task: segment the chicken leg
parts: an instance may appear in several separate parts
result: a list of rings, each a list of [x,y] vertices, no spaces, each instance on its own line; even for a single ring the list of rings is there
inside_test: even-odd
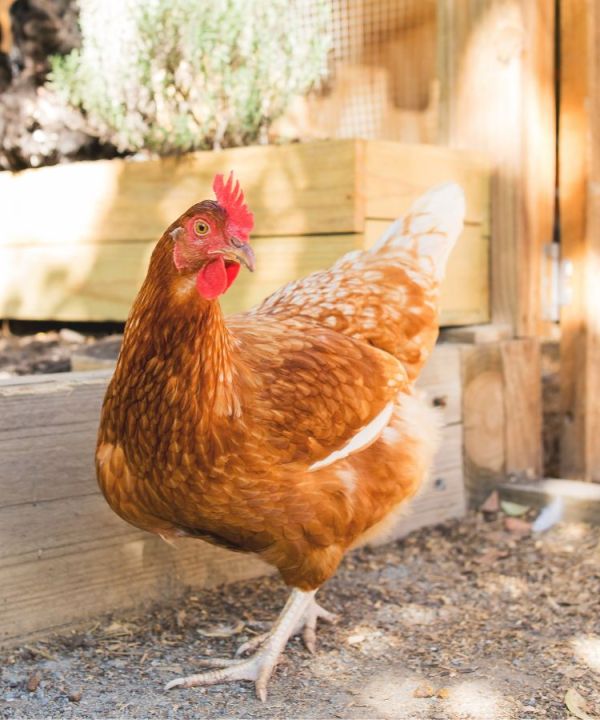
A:
[[[294,589],[273,627],[266,635],[257,637],[241,646],[235,655],[242,654],[262,645],[254,655],[248,658],[222,659],[202,659],[198,662],[205,667],[212,667],[217,669],[172,680],[166,686],[166,691],[175,687],[188,687],[217,684],[224,682],[240,680],[250,680],[255,682],[256,694],[263,703],[267,697],[267,684],[289,638],[294,635],[303,632],[304,641],[309,651],[314,652],[316,624],[319,618],[329,622],[334,622],[336,618],[317,604],[314,598],[316,590],[307,592]]]

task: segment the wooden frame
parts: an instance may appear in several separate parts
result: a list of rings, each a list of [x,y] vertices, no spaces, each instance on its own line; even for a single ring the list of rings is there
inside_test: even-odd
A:
[[[5,209],[0,230],[0,317],[23,319],[86,320],[124,320],[143,277],[152,248],[166,227],[184,210],[202,197],[212,197],[211,185],[214,174],[235,168],[257,221],[252,241],[257,253],[257,271],[252,275],[244,272],[223,300],[226,312],[248,308],[287,281],[327,266],[345,252],[370,242],[378,230],[406,210],[412,200],[431,185],[452,179],[464,186],[467,199],[467,229],[451,257],[442,300],[442,322],[451,325],[484,322],[489,319],[489,171],[486,163],[472,154],[430,146],[410,146],[391,142],[340,140],[262,147],[249,147],[138,162],[130,160],[95,161],[0,175],[0,195]],[[35,213],[30,209],[35,197]]]

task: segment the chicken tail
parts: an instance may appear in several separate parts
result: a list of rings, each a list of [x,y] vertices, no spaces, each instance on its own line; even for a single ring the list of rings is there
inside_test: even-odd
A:
[[[384,233],[370,250],[371,254],[382,252],[395,254],[404,250],[416,258],[421,267],[439,281],[444,277],[447,261],[452,250],[462,231],[465,213],[465,200],[463,191],[457,183],[449,182],[434,187],[416,200],[405,215],[394,222]]]

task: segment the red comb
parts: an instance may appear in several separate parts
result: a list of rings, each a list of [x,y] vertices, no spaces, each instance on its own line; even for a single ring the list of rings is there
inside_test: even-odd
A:
[[[231,172],[225,184],[223,174],[217,174],[213,182],[213,188],[219,205],[227,212],[229,219],[229,225],[232,232],[241,240],[247,242],[249,234],[254,226],[254,217],[246,205],[243,192],[238,181],[234,181],[233,172]]]

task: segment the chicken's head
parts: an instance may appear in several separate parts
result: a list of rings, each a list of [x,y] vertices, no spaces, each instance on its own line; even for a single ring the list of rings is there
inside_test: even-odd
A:
[[[253,215],[248,209],[240,186],[231,173],[226,183],[222,175],[217,175],[212,183],[217,201],[209,200],[197,204],[181,217],[175,228],[170,231],[170,236],[173,241],[173,262],[178,272],[185,275],[196,274],[196,290],[204,299],[211,300],[226,292],[237,276],[241,263],[253,272],[255,260],[253,251],[248,242],[254,222]]]

